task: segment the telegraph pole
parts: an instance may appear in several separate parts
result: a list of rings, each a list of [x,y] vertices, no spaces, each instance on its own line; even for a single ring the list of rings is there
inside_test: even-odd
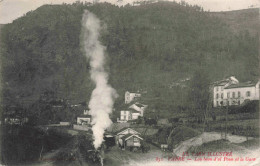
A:
[[[228,101],[227,103],[226,111],[225,120],[225,140],[227,140],[227,122],[228,108]]]

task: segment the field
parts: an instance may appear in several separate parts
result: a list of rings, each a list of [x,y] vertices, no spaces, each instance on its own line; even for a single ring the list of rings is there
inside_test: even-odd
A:
[[[128,164],[131,162],[138,162],[136,163],[143,162],[149,162],[156,161],[156,157],[157,158],[167,157],[173,155],[169,152],[164,152],[160,149],[150,144],[151,151],[150,149],[150,151],[146,153],[138,152],[131,152],[127,150],[123,150],[119,149],[120,148],[116,146],[111,149],[110,151],[105,154],[105,159],[104,164],[107,166],[127,165]]]
[[[212,131],[225,132],[225,131],[227,127],[227,132],[231,134],[247,136],[255,137],[259,137],[259,123],[260,125],[259,118],[259,114],[258,112],[252,113],[243,113],[231,114],[227,114],[227,118],[224,111],[219,111],[217,112],[216,113],[216,120],[214,120],[210,117],[208,117],[207,121],[209,122],[205,124],[205,131]],[[193,121],[188,121],[187,126],[200,130],[203,130],[204,123],[197,123]]]

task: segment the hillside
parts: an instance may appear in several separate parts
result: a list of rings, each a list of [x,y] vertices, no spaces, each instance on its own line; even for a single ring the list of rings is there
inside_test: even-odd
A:
[[[230,26],[231,30],[235,32],[236,33],[238,33],[242,31],[248,31],[250,34],[255,35],[258,33],[259,33],[260,26],[259,19],[259,9],[257,8],[251,8],[253,9],[248,9],[232,11],[224,12],[212,12],[211,15],[219,18],[225,22],[226,24]]]
[[[3,46],[1,49],[4,86],[4,103],[6,111],[10,105],[22,107],[34,112],[40,109],[38,103],[43,96],[49,96],[49,98],[62,98],[77,102],[88,101],[94,86],[89,77],[89,66],[81,48],[81,19],[83,10],[87,9],[97,15],[103,25],[100,40],[107,48],[107,68],[110,75],[109,83],[115,88],[120,96],[116,102],[116,107],[122,104],[125,90],[135,91],[142,89],[148,92],[144,99],[151,109],[157,109],[174,114],[183,106],[189,107],[189,102],[187,97],[188,81],[185,89],[178,86],[172,86],[174,82],[193,77],[194,71],[201,70],[206,71],[210,81],[221,79],[225,76],[234,75],[241,81],[254,79],[258,77],[258,36],[252,36],[248,33],[244,32],[235,33],[224,20],[204,11],[200,8],[187,5],[182,5],[172,2],[160,2],[157,3],[132,7],[133,6],[117,7],[107,3],[88,6],[78,2],[72,5],[45,5],[6,25],[2,31]],[[41,110],[47,112],[46,108]]]

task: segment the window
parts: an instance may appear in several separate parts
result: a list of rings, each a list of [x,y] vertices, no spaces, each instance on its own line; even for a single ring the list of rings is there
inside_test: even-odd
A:
[[[232,98],[235,98],[235,92],[232,92]]]
[[[229,101],[227,101],[227,105],[229,105]]]
[[[223,101],[220,101],[220,105],[223,106]]]
[[[217,106],[219,106],[218,100],[216,103]]]
[[[217,93],[216,95],[216,99],[218,99],[219,95]]]
[[[223,99],[223,93],[221,93],[221,99]]]
[[[240,91],[239,93],[238,91],[238,97],[242,96],[241,95]]]
[[[240,100],[238,100],[238,105],[240,105]]]
[[[246,94],[247,97],[250,97],[250,91],[247,91]]]
[[[126,120],[126,116],[124,116],[124,120]]]
[[[227,98],[230,98],[230,92],[227,93]]]

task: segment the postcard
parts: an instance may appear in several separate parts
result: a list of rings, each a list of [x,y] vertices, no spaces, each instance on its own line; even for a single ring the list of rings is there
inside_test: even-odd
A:
[[[206,0],[164,0],[85,0],[0,0],[0,89],[1,117],[0,122],[1,150],[0,165],[5,166],[13,165],[36,166],[166,166],[202,166],[206,165],[229,166],[256,166],[260,165],[259,126],[259,99],[260,87],[259,64],[259,10],[260,4],[258,0]]]

